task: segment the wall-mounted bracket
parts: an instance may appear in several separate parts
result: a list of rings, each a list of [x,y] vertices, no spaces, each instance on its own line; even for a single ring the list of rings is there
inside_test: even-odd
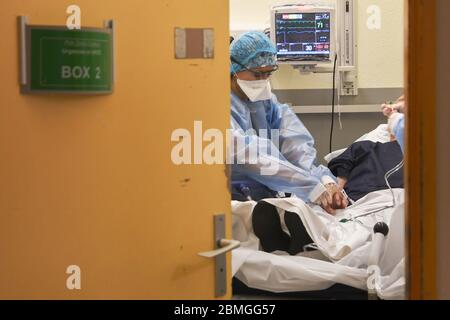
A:
[[[340,64],[339,70],[340,76],[340,96],[353,96],[358,95],[357,45],[356,28],[357,6],[357,1],[353,0],[338,0],[338,20],[339,26],[338,28],[339,32],[338,36],[339,40]]]

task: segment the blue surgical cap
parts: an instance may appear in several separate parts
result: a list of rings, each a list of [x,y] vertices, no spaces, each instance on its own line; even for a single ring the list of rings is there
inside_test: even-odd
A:
[[[230,47],[230,54],[232,58],[241,64],[241,65],[232,61],[231,68],[231,73],[236,73],[245,70],[244,66],[249,69],[271,66],[276,65],[277,57],[277,51],[274,45],[264,33],[260,32],[247,32],[232,43]]]

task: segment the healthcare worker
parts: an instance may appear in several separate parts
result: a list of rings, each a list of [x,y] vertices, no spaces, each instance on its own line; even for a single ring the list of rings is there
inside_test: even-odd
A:
[[[348,204],[347,200],[336,183],[336,178],[325,166],[315,166],[316,154],[313,137],[289,106],[278,102],[276,96],[272,93],[269,78],[278,69],[276,57],[276,48],[265,34],[260,32],[248,32],[232,42],[230,47],[231,63],[231,102],[232,150],[228,152],[232,159],[232,192],[233,200],[244,201],[251,199],[257,201],[267,198],[274,198],[283,193],[293,194],[305,201],[320,204],[329,214],[334,214],[336,209],[344,209]],[[258,149],[256,162],[242,156]],[[277,168],[272,173],[268,168]]]

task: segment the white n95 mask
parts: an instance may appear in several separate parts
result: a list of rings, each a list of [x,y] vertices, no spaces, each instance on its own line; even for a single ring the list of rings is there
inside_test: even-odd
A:
[[[237,79],[237,82],[242,91],[244,92],[251,102],[254,102],[268,100],[271,98],[271,87],[269,79],[261,80],[249,81]]]

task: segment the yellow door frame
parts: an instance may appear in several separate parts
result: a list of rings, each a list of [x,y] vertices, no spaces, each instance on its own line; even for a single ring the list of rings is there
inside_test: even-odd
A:
[[[436,35],[436,0],[406,0],[406,28],[405,35],[406,39],[405,60],[406,97],[408,105],[406,139],[406,188],[407,192],[406,219],[406,233],[407,253],[406,257],[407,275],[407,287],[409,298],[414,300],[423,299],[436,299],[437,295],[436,286],[436,173],[436,131],[436,39],[432,35]]]

